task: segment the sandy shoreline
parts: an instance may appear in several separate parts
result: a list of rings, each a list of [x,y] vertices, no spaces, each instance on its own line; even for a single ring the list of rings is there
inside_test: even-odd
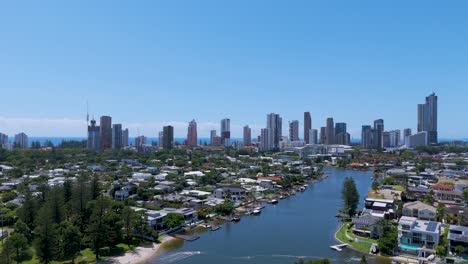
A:
[[[169,236],[166,236],[161,239],[159,244],[154,243],[139,247],[138,247],[131,251],[125,253],[125,255],[111,258],[105,261],[99,262],[100,263],[124,264],[137,264],[144,263],[149,260],[153,258],[160,253],[162,245],[172,240],[177,239]]]

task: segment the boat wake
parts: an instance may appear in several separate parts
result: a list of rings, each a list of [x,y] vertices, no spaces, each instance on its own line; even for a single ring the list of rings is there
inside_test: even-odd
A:
[[[159,263],[164,264],[172,263],[188,258],[193,256],[202,254],[202,252],[198,251],[189,251],[185,252],[180,252],[161,257],[162,258],[157,259],[155,263]]]

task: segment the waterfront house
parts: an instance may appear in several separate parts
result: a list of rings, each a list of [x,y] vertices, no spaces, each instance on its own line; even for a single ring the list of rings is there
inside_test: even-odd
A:
[[[441,233],[441,223],[437,222],[430,221],[420,220],[415,217],[402,216],[399,222],[398,231],[398,237],[399,247],[402,252],[408,254],[416,255],[419,257],[426,257],[430,255],[435,253],[435,248],[438,246]]]
[[[398,207],[393,200],[381,199],[377,199],[369,197],[365,199],[365,207],[363,211],[363,214],[367,213],[379,218],[390,220],[392,220],[397,218],[397,214],[396,214]]]
[[[364,214],[360,216],[360,217],[352,219],[353,228],[352,229],[355,234],[360,236],[373,238],[374,239],[378,239],[380,236],[382,229],[381,227],[378,223],[381,218],[374,216],[370,214]]]
[[[413,202],[407,203],[403,205],[403,211],[402,209],[403,216],[414,217],[415,217],[421,220],[434,221],[436,221],[436,208],[430,205],[428,205],[419,201],[417,201]]]
[[[236,202],[240,202],[245,199],[245,198],[247,194],[247,190],[244,188],[240,186],[232,185],[228,185],[218,184],[217,187],[218,187],[214,192],[213,197],[219,199],[228,199],[231,201]]]
[[[131,207],[135,211],[144,211],[147,218],[148,225],[152,227],[152,228],[156,230],[160,230],[165,228],[164,223],[164,218],[170,213],[174,213],[179,214],[184,216],[185,221],[179,228],[183,225],[188,224],[194,223],[198,220],[198,216],[197,211],[190,208],[183,208],[177,209],[171,208],[167,208],[160,210],[148,210],[143,208],[135,207]]]

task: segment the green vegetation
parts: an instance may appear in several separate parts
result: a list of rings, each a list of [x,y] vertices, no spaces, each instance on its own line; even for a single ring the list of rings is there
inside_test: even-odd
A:
[[[307,261],[302,258],[299,259],[294,262],[294,264],[328,264],[330,263],[329,259],[312,260],[309,260]]]
[[[398,230],[396,226],[390,221],[386,220],[380,220],[379,224],[382,228],[382,233],[379,239],[378,244],[378,249],[384,254],[389,255],[393,255],[395,250],[398,245]]]
[[[353,241],[352,240],[351,242],[349,238],[353,238],[351,239],[357,238],[352,232],[351,228],[349,223],[345,223],[338,231],[336,234],[336,237],[340,242],[348,244],[353,248],[362,252],[367,253],[370,251],[371,245],[366,243],[361,243]],[[367,241],[371,243],[376,243],[376,241],[371,239],[361,238],[359,237],[358,239],[363,241]]]
[[[18,193],[23,196],[23,206],[17,210],[18,219],[14,225],[14,232],[4,241],[4,245],[1,250],[1,263],[9,263],[13,261],[27,263],[44,263],[85,260],[89,262],[104,257],[120,254],[132,246],[140,244],[141,240],[135,239],[136,235],[157,239],[157,233],[148,227],[146,220],[141,214],[137,214],[124,203],[115,201],[103,195],[99,177],[82,172],[77,178],[75,183],[68,181],[63,186],[49,187],[46,183],[47,178],[39,178],[32,180],[25,180],[17,189]],[[37,189],[34,196],[30,188],[31,184],[37,185]],[[91,252],[94,256],[90,257]]]
[[[171,229],[179,226],[184,223],[184,216],[180,214],[174,213],[170,213],[164,218],[163,223],[164,225]]]
[[[436,248],[436,250],[437,256],[442,257],[443,257],[447,256],[448,238],[448,232],[449,232],[448,228],[445,228],[439,240],[439,244]]]
[[[359,194],[356,187],[355,182],[353,178],[347,177],[343,183],[342,196],[344,204],[344,211],[351,217],[355,214],[357,207],[359,203]]]

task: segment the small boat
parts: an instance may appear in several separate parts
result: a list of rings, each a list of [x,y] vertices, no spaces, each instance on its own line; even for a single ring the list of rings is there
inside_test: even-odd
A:
[[[203,225],[200,225],[204,228],[206,229],[210,229],[213,227],[211,225],[207,224]]]
[[[240,222],[241,218],[239,217],[233,217],[231,221],[234,222]]]
[[[273,204],[277,204],[278,202],[278,200],[274,199],[271,200],[267,203]]]
[[[252,215],[259,215],[261,212],[261,210],[256,209],[252,211]]]
[[[280,196],[279,199],[285,199],[285,196]]]

